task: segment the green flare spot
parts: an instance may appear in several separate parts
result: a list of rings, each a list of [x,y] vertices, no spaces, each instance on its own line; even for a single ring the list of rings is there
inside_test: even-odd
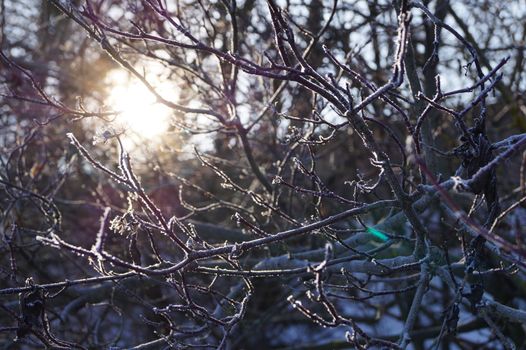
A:
[[[378,230],[372,227],[367,227],[366,229],[368,233],[372,234],[372,235],[381,240],[385,242],[385,241],[389,240],[389,237],[385,234]]]

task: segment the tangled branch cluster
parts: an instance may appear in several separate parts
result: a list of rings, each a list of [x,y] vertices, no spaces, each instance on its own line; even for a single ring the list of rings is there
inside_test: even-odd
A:
[[[4,152],[0,174],[2,241],[0,338],[37,348],[205,348],[228,349],[308,348],[405,349],[472,348],[484,343],[491,348],[515,349],[524,346],[526,248],[523,241],[526,162],[518,157],[526,146],[526,137],[518,126],[510,132],[494,132],[497,108],[515,108],[509,94],[523,58],[501,56],[493,63],[467,33],[469,29],[447,1],[372,1],[365,16],[361,7],[335,1],[328,8],[320,1],[286,4],[274,1],[166,2],[162,0],[122,1],[89,1],[48,0],[57,17],[85,35],[82,54],[98,50],[145,85],[158,101],[173,111],[172,131],[186,143],[196,143],[191,157],[155,155],[144,163],[137,149],[127,147],[122,133],[105,133],[103,144],[90,145],[91,118],[104,125],[117,114],[87,95],[75,104],[63,85],[53,86],[42,72],[16,56],[4,25],[0,58],[6,106],[0,114],[7,131],[0,136]],[[178,102],[164,97],[139,64],[150,59],[173,71],[172,77],[182,88]],[[370,37],[362,46],[349,43],[350,32],[367,26]],[[454,72],[453,51],[465,74]],[[177,191],[163,193],[163,186],[175,186]],[[425,33],[424,54],[417,45]],[[515,290],[498,290],[500,282]],[[354,14],[366,20],[353,22]],[[445,18],[454,17],[457,27]]]

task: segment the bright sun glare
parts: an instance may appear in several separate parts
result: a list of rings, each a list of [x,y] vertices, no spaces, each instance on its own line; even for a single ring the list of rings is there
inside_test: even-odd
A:
[[[127,134],[132,133],[135,138],[153,140],[161,135],[168,128],[171,111],[168,107],[156,102],[156,98],[141,82],[136,79],[130,78],[127,73],[120,71],[110,72],[109,83],[113,86],[107,100],[107,104],[113,110],[121,112],[116,119],[116,124],[120,124],[127,130]],[[169,87],[158,82],[152,81],[151,82],[163,97],[169,91]]]

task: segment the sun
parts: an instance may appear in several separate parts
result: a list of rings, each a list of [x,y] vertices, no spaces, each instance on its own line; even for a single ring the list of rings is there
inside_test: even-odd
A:
[[[156,98],[148,88],[137,79],[132,78],[126,72],[118,70],[110,73],[108,78],[111,89],[106,103],[111,109],[119,112],[119,113],[114,123],[121,125],[126,129],[128,136],[141,140],[154,140],[162,135],[168,128],[170,124],[170,117],[173,111],[164,105],[157,102]],[[165,92],[170,88],[165,84],[162,84],[151,80],[151,83],[161,95],[165,96]]]

